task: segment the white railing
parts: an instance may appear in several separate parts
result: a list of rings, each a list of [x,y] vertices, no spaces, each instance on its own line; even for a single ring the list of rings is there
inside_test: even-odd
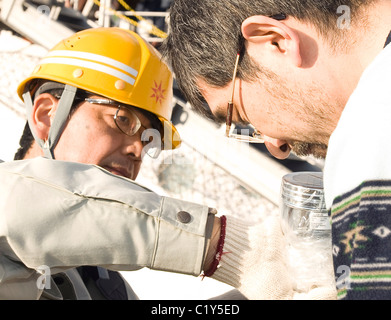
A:
[[[121,19],[119,26],[124,28],[133,29],[149,42],[162,42],[164,38],[157,36],[153,36],[153,32],[154,26],[151,18],[164,18],[164,29],[166,29],[167,24],[168,12],[158,11],[160,12],[152,11],[115,11],[112,7],[112,0],[100,0],[99,9],[97,13],[97,20],[95,22],[98,26],[109,27],[113,26],[113,20],[110,18],[115,15]],[[90,13],[94,4],[94,0],[87,0],[82,11],[82,14],[87,17]],[[143,17],[138,21],[128,21],[128,17],[137,17],[135,18]],[[73,4],[73,8],[78,8],[77,0]],[[164,34],[164,30],[161,30]]]

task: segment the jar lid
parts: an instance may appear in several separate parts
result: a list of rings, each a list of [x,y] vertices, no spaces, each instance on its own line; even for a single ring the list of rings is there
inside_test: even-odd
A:
[[[323,185],[323,172],[295,172],[283,176],[281,187],[281,196],[285,205],[292,207],[303,209],[309,209],[322,211],[326,209],[324,198]]]

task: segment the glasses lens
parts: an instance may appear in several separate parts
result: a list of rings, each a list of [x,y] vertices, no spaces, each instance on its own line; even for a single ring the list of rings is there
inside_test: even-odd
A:
[[[257,135],[253,136],[240,134],[231,134],[230,133],[229,138],[231,138],[245,142],[256,143],[264,143],[264,141],[261,137]]]
[[[129,109],[125,108],[126,107],[119,106],[119,107],[114,117],[115,122],[119,129],[126,134],[131,136],[137,133],[137,132],[141,126],[141,123],[139,119],[136,114]]]
[[[160,155],[162,148],[162,140],[160,132],[158,130],[151,128],[144,130],[141,136],[141,140],[142,140],[144,145],[143,150],[142,152],[147,154],[152,158],[156,158]]]
[[[253,126],[249,125],[249,126],[245,128],[241,127],[240,126],[230,130],[228,137],[234,139],[245,142],[254,143],[264,143],[264,139],[262,137],[260,132],[253,127]]]

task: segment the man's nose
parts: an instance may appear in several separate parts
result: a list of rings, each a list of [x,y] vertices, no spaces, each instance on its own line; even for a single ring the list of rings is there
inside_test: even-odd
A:
[[[125,136],[124,143],[124,152],[135,160],[142,160],[142,151],[144,146],[142,141],[141,140],[141,136],[138,131],[135,135],[131,136]]]

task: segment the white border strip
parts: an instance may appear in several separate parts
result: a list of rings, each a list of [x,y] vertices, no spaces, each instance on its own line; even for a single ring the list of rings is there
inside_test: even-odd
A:
[[[60,64],[69,65],[88,68],[116,77],[132,85],[135,83],[135,79],[117,70],[107,66],[101,64],[88,61],[84,60],[79,60],[71,58],[45,58],[41,60],[40,64]]]
[[[69,57],[77,59],[82,58],[80,59],[85,59],[90,60],[93,62],[99,62],[107,64],[117,68],[136,77],[138,76],[138,71],[121,62],[101,55],[90,53],[77,51],[55,50],[48,53],[47,57]]]

